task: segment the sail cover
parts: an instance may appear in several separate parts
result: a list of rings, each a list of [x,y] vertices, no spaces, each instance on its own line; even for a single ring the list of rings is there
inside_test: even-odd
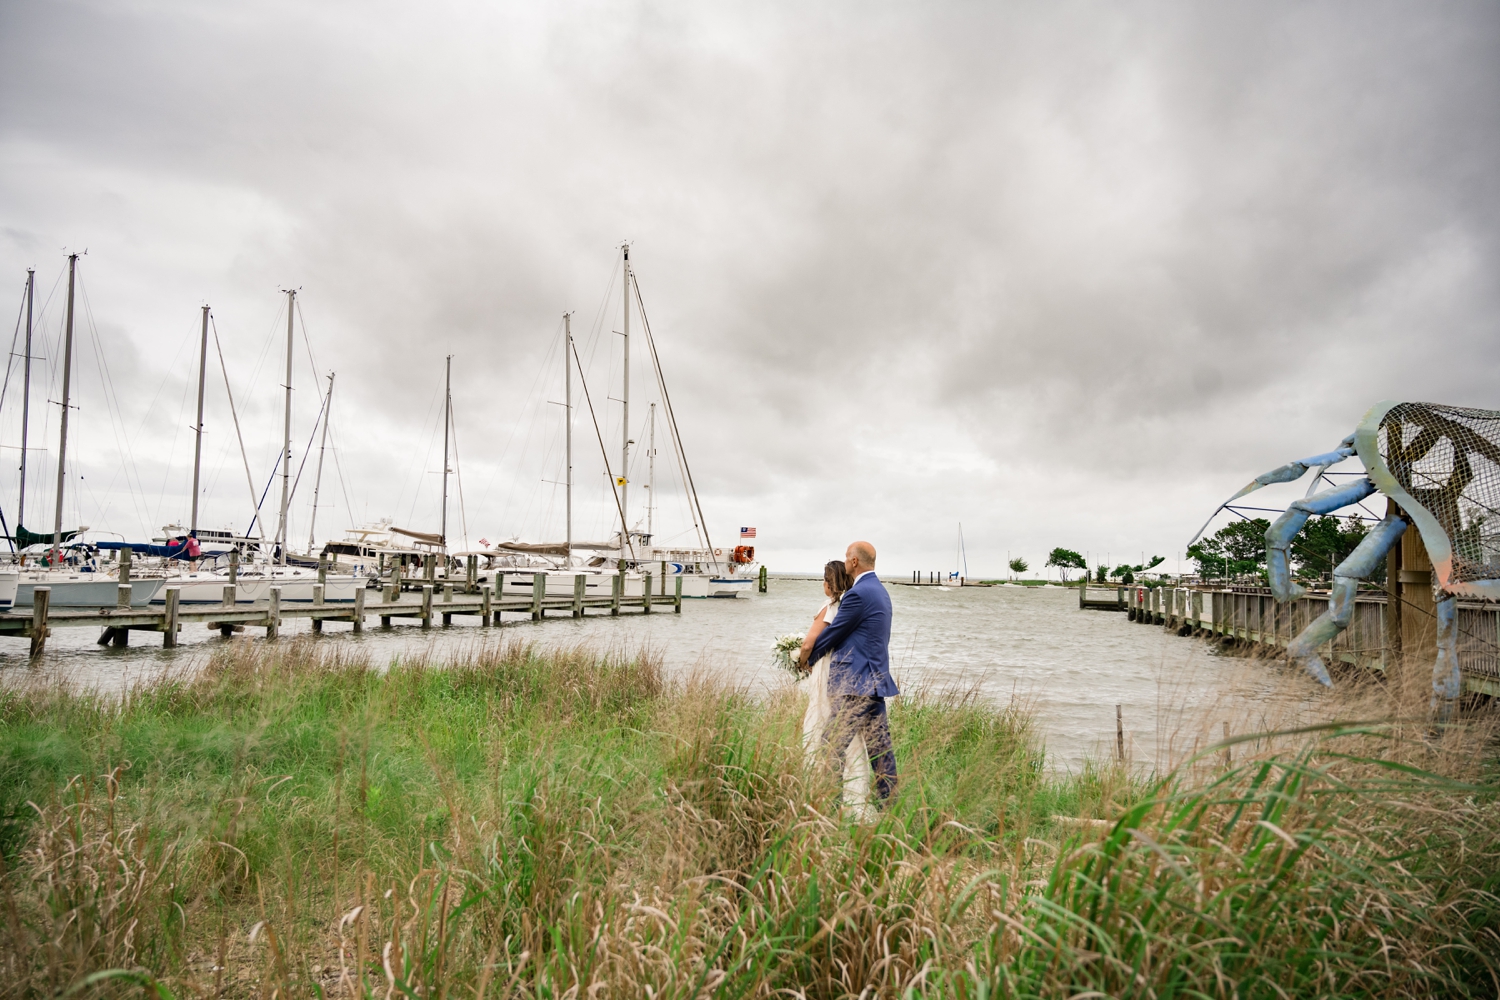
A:
[[[13,535],[13,539],[18,549],[22,549],[38,544],[52,544],[54,539],[53,532],[48,532],[44,534],[35,533],[18,524]],[[79,530],[64,530],[61,534],[61,541],[66,542],[78,534]]]

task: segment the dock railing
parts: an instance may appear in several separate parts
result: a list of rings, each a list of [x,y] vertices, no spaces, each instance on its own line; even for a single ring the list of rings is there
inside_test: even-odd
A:
[[[1328,608],[1329,594],[1312,592],[1294,601],[1278,603],[1267,588],[1254,586],[1219,588],[1132,587],[1126,589],[1127,620],[1160,626],[1183,635],[1201,635],[1272,649],[1285,649],[1288,643]],[[1458,602],[1459,657],[1466,690],[1500,697],[1500,606],[1488,602]],[[1380,590],[1362,590],[1357,594],[1349,627],[1323,649],[1324,660],[1382,671],[1394,666],[1394,645],[1388,639],[1387,595]]]

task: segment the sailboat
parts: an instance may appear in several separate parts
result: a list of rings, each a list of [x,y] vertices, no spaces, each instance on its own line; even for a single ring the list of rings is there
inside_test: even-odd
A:
[[[150,598],[157,603],[165,602],[164,588],[178,589],[180,604],[223,604],[226,586],[234,584],[236,605],[268,600],[272,586],[280,586],[283,603],[305,603],[314,601],[320,574],[315,567],[288,563],[288,513],[290,498],[291,424],[291,401],[294,347],[295,290],[288,290],[287,369],[284,438],[281,460],[282,493],[278,529],[271,552],[256,540],[222,531],[201,531],[198,525],[204,403],[210,306],[202,306],[200,361],[190,523],[185,531],[178,524],[165,527],[161,546],[135,543],[101,543],[101,547],[128,548],[162,558],[156,569],[141,569],[141,583],[153,578],[162,584]],[[353,602],[357,590],[366,584],[363,575],[329,572],[322,579],[324,603]],[[259,557],[226,572],[219,566],[232,548]],[[229,546],[211,554],[202,551],[199,541],[210,541]],[[327,411],[331,401],[332,375],[323,410],[325,448]],[[214,560],[210,569],[197,568],[200,557]],[[321,480],[321,454],[317,472]]]
[[[623,288],[622,434],[618,470],[612,469],[607,452],[603,456],[618,518],[618,529],[611,540],[579,543],[572,538],[573,455],[572,450],[572,371],[576,366],[582,379],[582,365],[571,333],[570,314],[564,316],[564,362],[565,384],[567,529],[564,543],[504,543],[485,553],[497,571],[529,568],[549,572],[548,593],[572,594],[573,576],[580,572],[591,574],[586,582],[588,596],[610,593],[611,577],[623,566],[626,573],[626,594],[639,595],[645,572],[653,575],[653,588],[664,594],[675,592],[675,584],[667,578],[682,576],[683,597],[747,597],[754,593],[757,569],[753,546],[735,546],[728,555],[712,546],[677,426],[631,261],[629,244],[621,245]],[[631,425],[630,349],[633,304],[639,313],[670,436],[689,495],[689,509],[700,546],[667,547],[654,545],[656,404],[648,412],[648,477],[644,522],[630,523]],[[531,581],[521,577],[506,580],[506,592],[530,593]]]
[[[942,586],[949,587],[963,587],[968,574],[964,541],[961,521],[958,526],[958,539],[956,559],[956,569],[948,574],[941,582]]]
[[[35,587],[42,586],[50,588],[49,604],[53,607],[113,607],[118,601],[118,581],[99,571],[90,563],[74,567],[64,565],[63,543],[85,529],[63,531],[66,458],[70,409],[71,372],[74,335],[74,310],[77,263],[80,254],[69,254],[58,466],[55,502],[55,523],[45,568],[20,568],[12,606],[29,607],[33,604]],[[143,581],[131,589],[131,606],[147,605],[161,587],[159,582]],[[24,509],[18,512],[18,523],[13,536],[20,547],[46,538],[27,531],[20,522]],[[29,411],[29,381],[31,326],[30,278],[28,295],[27,376],[24,407]],[[23,470],[24,466],[24,426],[28,413],[23,412]]]

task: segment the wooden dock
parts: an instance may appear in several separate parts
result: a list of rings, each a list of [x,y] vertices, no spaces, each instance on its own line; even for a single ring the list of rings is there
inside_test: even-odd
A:
[[[1254,586],[1174,588],[1125,587],[1128,620],[1174,630],[1180,635],[1197,635],[1274,650],[1282,649],[1328,607],[1329,594],[1313,592],[1293,602],[1277,603],[1267,588]],[[1363,590],[1357,595],[1351,625],[1324,649],[1325,662],[1346,664],[1385,672],[1401,655],[1401,619],[1390,614],[1387,594],[1377,590]],[[1459,656],[1465,690],[1500,698],[1500,606],[1488,602],[1458,602]],[[1426,656],[1424,637],[1411,625],[1412,608],[1397,606],[1406,616],[1408,653],[1419,658]]]
[[[1079,608],[1087,610],[1099,610],[1121,612],[1127,612],[1126,588],[1122,586],[1110,588],[1091,588],[1086,582],[1079,584]],[[1101,591],[1112,595],[1108,597],[1090,596],[1090,589],[1097,594]]]
[[[447,583],[422,582],[403,592],[399,582],[374,593],[372,601],[368,589],[357,590],[353,602],[323,603],[319,584],[310,603],[283,604],[280,587],[271,587],[269,601],[246,604],[236,602],[233,585],[226,586],[223,605],[180,605],[180,589],[168,585],[162,607],[130,607],[129,584],[121,585],[121,605],[115,608],[50,610],[50,588],[37,586],[31,612],[15,611],[0,615],[0,635],[30,638],[31,656],[43,653],[47,637],[54,628],[89,627],[102,629],[99,644],[128,645],[130,632],[161,632],[164,647],[176,647],[178,634],[186,624],[218,628],[224,636],[248,627],[265,628],[267,639],[277,638],[283,620],[309,618],[315,632],[327,621],[351,623],[355,632],[361,632],[367,619],[377,617],[384,628],[396,620],[415,620],[428,629],[437,618],[447,627],[455,616],[478,617],[483,625],[500,626],[502,613],[524,614],[539,622],[549,614],[581,618],[591,611],[616,615],[626,610],[649,614],[657,607],[671,607],[674,613],[682,612],[681,576],[672,594],[652,594],[651,574],[643,574],[644,596],[625,596],[623,575],[614,575],[611,596],[585,597],[586,574],[575,575],[573,595],[546,595],[547,574],[537,573],[532,575],[532,594],[528,597],[496,597],[490,585],[476,586],[463,581]]]

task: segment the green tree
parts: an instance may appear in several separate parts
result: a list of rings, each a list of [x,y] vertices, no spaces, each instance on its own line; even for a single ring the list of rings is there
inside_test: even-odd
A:
[[[1045,565],[1047,567],[1055,567],[1059,569],[1061,578],[1064,583],[1068,583],[1068,570],[1073,569],[1087,570],[1086,562],[1081,554],[1075,551],[1059,547],[1052,550]]]
[[[1290,550],[1294,565],[1299,575],[1307,577],[1321,577],[1331,574],[1334,568],[1351,554],[1368,533],[1368,527],[1354,515],[1342,521],[1333,514],[1310,518],[1300,533],[1294,538]]]
[[[1023,574],[1029,569],[1029,565],[1025,559],[1020,557],[1011,558],[1008,564],[1009,568],[1012,572],[1012,580],[1016,574]]]

